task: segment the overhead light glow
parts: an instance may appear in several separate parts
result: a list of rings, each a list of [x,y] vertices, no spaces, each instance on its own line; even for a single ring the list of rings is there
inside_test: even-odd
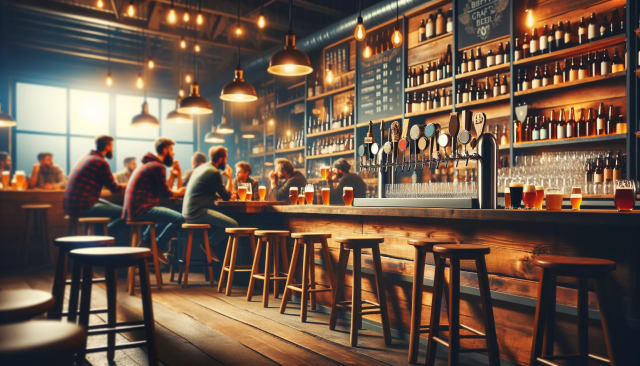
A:
[[[185,92],[184,94],[184,89],[182,87],[179,89],[179,93],[178,93],[181,99],[182,97],[183,99]]]
[[[253,134],[244,134],[243,133],[242,138],[247,139],[254,139],[256,136]]]
[[[527,24],[528,28],[533,28],[534,23],[533,14],[532,10],[530,9],[528,10],[527,11],[528,15],[527,16]]]
[[[152,58],[149,58],[148,63],[148,67],[149,69],[153,69],[155,66],[155,64]]]
[[[190,18],[190,17],[188,12],[185,12],[183,17],[183,21],[186,22],[188,22]]]
[[[199,12],[197,16],[196,21],[198,25],[202,25],[204,21],[203,16],[200,12]]]
[[[363,54],[364,58],[369,58],[371,55],[371,49],[369,45],[367,44],[364,49],[364,50]]]
[[[195,52],[200,52],[201,49],[199,45],[196,43],[194,47]]]
[[[97,7],[101,9],[104,7],[104,4],[102,0],[98,0],[96,4]]]
[[[399,47],[402,43],[402,36],[399,30],[397,29],[396,29],[393,34],[392,37],[392,43],[394,46],[395,47]]]
[[[187,44],[184,38],[182,38],[180,42],[180,47],[183,49],[185,49],[187,45]]]
[[[240,27],[237,27],[235,31],[236,35],[241,35],[242,33],[242,31]]]
[[[266,21],[265,16],[261,14],[258,19],[258,23],[257,23],[259,28],[263,29],[266,25]]]
[[[358,17],[356,28],[354,34],[356,40],[359,41],[365,40],[364,39],[366,35],[366,31],[365,28],[363,24],[363,19],[360,15],[360,17]]]
[[[172,5],[168,13],[167,18],[168,23],[173,24],[175,24],[177,21],[177,15]]]
[[[144,86],[143,78],[142,78],[140,74],[139,73],[136,84],[137,86],[137,88],[142,89]]]
[[[112,78],[110,72],[109,72],[106,79],[106,85],[108,86],[112,86]]]
[[[133,3],[133,0],[131,0],[129,4],[127,9],[127,13],[129,17],[133,17],[135,14],[135,7]]]
[[[330,64],[327,70],[326,79],[326,80],[328,83],[332,83],[333,81],[332,65]]]
[[[185,77],[185,82],[187,83],[191,83],[192,79],[191,75],[187,74]]]

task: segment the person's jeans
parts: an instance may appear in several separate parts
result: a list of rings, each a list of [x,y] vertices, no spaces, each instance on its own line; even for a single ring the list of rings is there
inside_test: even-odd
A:
[[[123,209],[122,206],[116,205],[106,200],[100,199],[98,203],[83,212],[79,217],[108,217],[114,219],[108,224],[108,228],[110,236],[117,236],[123,231],[126,223],[121,218]],[[102,234],[102,227],[98,227],[96,234],[98,235]]]
[[[156,241],[158,250],[166,251],[169,241],[176,236],[185,220],[182,214],[168,208],[162,207],[155,207],[135,219],[135,221],[152,221],[158,223],[156,226],[156,233],[157,237]],[[143,235],[143,241],[146,243],[150,243],[150,228],[147,228]]]
[[[208,224],[212,227],[209,233],[209,237],[210,245],[212,248],[217,246],[226,241],[228,237],[225,232],[226,227],[227,228],[239,227],[237,221],[223,214],[210,209],[208,209],[205,213],[195,218],[186,219],[187,223],[192,224]]]

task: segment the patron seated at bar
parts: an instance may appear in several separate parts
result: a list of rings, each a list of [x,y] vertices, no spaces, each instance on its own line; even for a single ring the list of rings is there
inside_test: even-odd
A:
[[[124,169],[120,171],[113,174],[115,182],[119,184],[123,184],[126,186],[133,172],[137,166],[135,157],[128,157],[123,160]]]
[[[236,162],[236,178],[233,179],[232,184],[233,191],[237,196],[238,188],[238,183],[247,183],[251,184],[252,188],[252,196],[251,200],[258,201],[259,199],[258,190],[259,192],[259,182],[250,177],[250,175],[252,172],[252,168],[250,164],[244,161]]]
[[[298,170],[294,170],[294,165],[288,160],[283,158],[275,159],[275,164],[276,170],[269,173],[269,178],[271,182],[271,197],[277,201],[289,202],[289,192],[291,187],[298,187],[298,189],[306,185],[306,178]]]
[[[122,211],[122,207],[100,199],[101,188],[105,187],[114,193],[126,189],[126,184],[117,184],[114,179],[108,163],[104,158],[111,159],[113,154],[113,137],[106,135],[102,135],[95,138],[96,149],[80,159],[72,170],[66,188],[64,196],[64,213],[73,217],[107,217],[114,219],[109,225],[109,232],[115,233],[124,228],[124,223],[120,218]]]
[[[161,137],[155,140],[156,154],[148,153],[142,158],[142,165],[134,171],[126,190],[122,215],[122,219],[129,221],[152,221],[158,223],[158,228],[163,227],[162,231],[157,235],[158,259],[168,264],[167,258],[162,253],[167,247],[168,242],[175,237],[185,220],[180,213],[165,207],[159,206],[159,199],[184,195],[186,188],[182,186],[181,173],[179,163],[173,160],[174,155],[173,146],[175,142],[167,137]],[[150,231],[148,227],[143,234],[143,242],[149,246],[151,242]],[[167,179],[165,166],[171,168],[169,177]],[[172,189],[174,181],[177,177],[177,188]]]
[[[217,248],[225,249],[220,244],[226,241],[225,228],[238,227],[238,223],[233,219],[212,209],[217,198],[227,201],[232,198],[232,168],[227,163],[227,149],[221,146],[212,146],[209,151],[211,161],[200,166],[194,170],[185,194],[182,212],[188,224],[208,224],[212,226],[209,234],[211,247],[216,256],[215,260],[219,262],[218,254],[225,254],[218,251]],[[223,175],[228,177],[226,187],[223,181]]]
[[[185,171],[182,177],[182,181],[184,186],[186,187],[194,170],[198,167],[205,163],[206,163],[206,156],[201,152],[194,152],[191,158],[192,169]]]
[[[29,179],[29,186],[32,188],[51,190],[55,190],[64,189],[67,181],[66,177],[59,165],[53,163],[53,154],[48,152],[43,152],[37,155],[39,163],[33,165],[32,173]]]
[[[340,158],[333,163],[333,169],[328,179],[330,191],[330,201],[331,205],[344,205],[343,196],[343,187],[353,187],[353,198],[366,198],[367,186],[360,176],[354,173],[350,173],[351,165],[344,158]],[[334,188],[332,183],[337,181],[338,185]]]
[[[4,189],[9,189],[11,184],[12,161],[9,153],[0,150],[0,174],[3,174],[3,178],[2,184]]]

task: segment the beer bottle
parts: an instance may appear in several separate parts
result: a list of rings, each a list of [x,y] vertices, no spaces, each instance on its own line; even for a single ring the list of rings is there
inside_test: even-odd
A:
[[[604,177],[603,156],[601,154],[596,160],[596,166],[594,171],[593,180],[594,183],[603,183],[604,179]]]
[[[453,21],[452,8],[450,8],[447,13],[447,17],[446,30],[447,33],[451,33],[453,30]]]
[[[548,140],[549,138],[549,130],[545,115],[541,117],[540,128],[540,140]]]
[[[442,90],[442,94],[440,94],[440,99],[439,103],[440,107],[443,107],[449,104],[446,104],[446,90],[443,86]]]
[[[514,61],[517,61],[524,58],[523,57],[522,48],[519,41],[519,38],[516,38],[515,41],[514,57]]]
[[[406,83],[406,87],[409,88],[413,87],[413,79],[412,75],[411,68],[408,68],[407,71]]]
[[[612,174],[612,180],[615,181],[621,179],[622,179],[622,166],[621,162],[622,158],[620,152],[621,151],[618,151],[615,159],[615,163]]]
[[[426,84],[436,80],[430,80],[431,67],[430,63],[427,62],[426,65],[425,72],[423,76],[423,84]]]
[[[620,28],[619,33],[621,34],[625,34],[626,32],[626,23],[625,25],[626,19],[626,4],[623,8],[622,15],[620,18]],[[617,13],[617,10],[614,9],[616,13]]]
[[[612,182],[613,178],[613,174],[614,164],[611,150],[607,150],[607,155],[605,156],[604,169],[604,182],[608,183]]]
[[[485,81],[483,93],[483,99],[487,99],[492,96],[492,91],[491,91],[489,78],[487,75],[485,78]]]
[[[532,35],[529,47],[529,49],[531,56],[535,56],[539,55],[539,36],[536,28],[532,28]]]
[[[430,39],[434,38],[435,34],[435,24],[432,13],[427,17],[427,22],[425,28],[425,35],[426,39]]]
[[[473,50],[469,50],[470,56],[467,63],[467,69],[469,72],[474,71],[475,71],[475,67],[476,63],[475,62],[475,58]]]
[[[602,103],[601,102],[598,108],[596,123],[596,135],[605,135],[606,133],[605,127],[606,121],[606,117],[604,109],[604,104]]]
[[[439,58],[437,62],[436,76],[436,80],[442,80],[443,78],[443,71],[442,58]]]
[[[496,139],[496,141],[500,141],[499,134],[498,125],[497,122],[494,126],[494,132],[493,134]]]
[[[530,142],[532,138],[532,129],[531,116],[527,116],[523,126],[523,130],[522,134],[523,142]]]
[[[412,113],[412,106],[411,93],[407,93],[406,98],[406,112],[404,112],[408,114]]]
[[[522,91],[522,75],[523,69],[519,69],[517,74],[516,91]]]
[[[555,52],[557,49],[555,34],[556,34],[556,29],[555,24],[551,24],[547,41],[548,52],[551,53],[551,52]]]
[[[558,138],[557,135],[557,122],[555,118],[555,112],[553,109],[550,113],[550,116],[548,124],[548,128],[550,136],[549,139],[554,140]]]
[[[431,65],[430,77],[430,81],[433,82],[438,80],[437,78],[437,74],[436,63],[434,62],[432,62]]]
[[[438,89],[436,89],[433,95],[433,109],[440,108],[440,102],[439,93]]]
[[[576,132],[576,123],[575,118],[574,109],[572,106],[569,112],[569,117],[566,124],[566,137],[568,138],[572,138],[577,137]]]
[[[495,65],[496,63],[496,57],[491,49],[490,49],[487,54],[486,59],[486,67],[490,67]]]
[[[452,92],[451,90],[447,90],[446,94],[445,105],[447,106],[451,106],[452,104]]]
[[[568,58],[567,60],[565,57],[564,61],[563,78],[563,83],[568,82],[570,79],[570,73],[571,65]]]
[[[590,77],[598,76],[600,72],[600,69],[599,64],[597,60],[597,50],[596,52],[590,53],[589,53],[588,57],[588,61],[587,61],[589,69],[589,73]]]
[[[621,161],[622,171],[622,179],[627,179],[627,155],[623,153]]]
[[[525,69],[523,72],[524,74],[522,90],[528,90],[532,88],[532,83],[529,74]]]
[[[524,35],[522,43],[522,58],[527,58],[531,57],[530,52],[530,41],[528,35],[528,33],[524,33]]]
[[[549,69],[548,64],[545,64],[544,69],[542,80],[542,86],[547,86],[552,84],[553,82],[551,74]]]
[[[600,24],[599,32],[600,34],[600,38],[602,39],[610,36],[610,27],[606,14],[602,14],[602,21]]]
[[[563,24],[562,21],[558,21],[558,26],[555,32],[555,40],[556,48],[557,50],[561,50],[565,48],[565,29]]]
[[[435,23],[435,36],[443,35],[446,31],[446,19],[443,14],[441,7],[437,12]]]
[[[420,65],[416,76],[415,85],[418,86],[422,85],[423,84],[424,76],[424,69],[423,65]]]
[[[500,145],[509,145],[509,140],[507,128],[507,124],[503,125],[503,130],[500,141]]]
[[[589,20],[587,36],[589,42],[593,42],[593,41],[597,40],[598,35],[599,31],[599,28],[597,20],[595,13],[592,12]]]
[[[514,120],[513,123],[513,134],[514,132],[513,140],[517,143],[518,143],[522,142],[522,123],[518,120]]]
[[[505,51],[503,55],[503,63],[509,63],[511,58],[511,53],[510,42],[505,42],[505,48],[504,46]]]
[[[501,41],[498,46],[498,49],[495,56],[495,64],[498,65],[503,64],[504,62],[503,56],[505,51],[503,47],[503,43]]]
[[[543,28],[542,34],[540,35],[539,44],[540,54],[549,53],[548,40],[549,34],[549,30],[547,25],[545,24]]]
[[[588,184],[593,182],[593,169],[592,160],[590,159],[586,159],[585,164],[584,171],[585,169],[585,184],[588,185]]]
[[[578,70],[578,79],[581,80],[589,77],[589,69],[587,64],[586,55],[583,54],[580,59],[580,64]]]
[[[556,135],[557,139],[562,139],[566,138],[566,134],[567,128],[565,120],[565,114],[564,109],[561,109],[560,113],[560,117],[558,122],[557,125],[557,133]]]
[[[581,16],[578,31],[578,41],[580,45],[585,44],[588,42],[587,26],[585,22],[585,18]]]
[[[538,120],[538,116],[535,116],[534,119],[534,124],[533,128],[531,132],[532,136],[531,141],[537,141],[541,139],[540,132],[540,128]]]
[[[499,95],[501,94],[500,89],[500,79],[499,74],[496,74],[495,79],[494,77],[493,91],[493,95],[494,97]]]
[[[615,134],[616,132],[616,121],[615,119],[613,105],[609,105],[608,113],[606,123],[606,134]]]
[[[596,134],[596,123],[595,118],[593,114],[593,109],[589,108],[585,127],[585,131],[586,135],[584,136],[595,136]]]
[[[622,26],[623,22],[621,19],[617,8],[613,8],[612,10],[610,26],[610,35],[616,35],[621,33]]]
[[[503,78],[502,83],[500,86],[500,93],[501,95],[508,94],[509,92],[509,88],[506,75],[503,75]]]
[[[577,121],[576,125],[575,136],[578,137],[587,137],[586,128],[585,112],[583,107],[581,110],[581,116],[579,121]]]
[[[564,46],[565,48],[569,48],[574,46],[572,34],[572,27],[570,21],[566,21],[565,25],[564,42]]]
[[[460,67],[460,71],[461,73],[465,73],[468,71],[467,68],[467,61],[468,63],[467,56],[467,51],[463,51],[462,55],[462,59]]]
[[[625,66],[618,52],[617,47],[614,52],[614,55],[612,61],[611,68],[611,72],[613,73],[617,72],[621,72],[625,70]]]
[[[622,115],[619,115],[617,120],[616,127],[616,133],[619,134],[626,134],[627,132],[627,126],[625,121]]]
[[[416,92],[414,92],[413,97],[413,101],[412,110],[414,113],[422,111],[420,109],[421,102],[420,98],[420,94]]]
[[[542,86],[542,75],[540,71],[540,67],[536,65],[535,69],[534,76],[531,87],[534,89],[538,88]]]
[[[475,80],[471,79],[469,88],[467,90],[468,94],[468,98],[467,99],[469,102],[475,100],[474,98],[476,90],[475,91],[474,81]]]
[[[419,42],[422,42],[426,40],[426,26],[423,18],[421,21],[419,28]]]
[[[569,81],[574,81],[578,80],[579,76],[578,64],[577,63],[575,57],[572,58],[572,59],[569,76]]]
[[[453,73],[452,58],[451,44],[450,44],[448,45],[447,46],[447,50],[445,58],[445,73],[444,78],[452,77]]]
[[[563,82],[563,73],[560,66],[560,61],[556,61],[554,74],[553,77],[553,84],[559,84]]]
[[[462,93],[463,95],[462,89],[462,85],[460,84],[457,85],[456,98],[456,104],[460,104],[463,103],[463,98]]]

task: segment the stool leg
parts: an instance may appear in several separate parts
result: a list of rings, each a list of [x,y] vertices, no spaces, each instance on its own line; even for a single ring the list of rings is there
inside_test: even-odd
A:
[[[588,293],[587,278],[581,277],[578,280],[578,301],[577,305],[578,321],[578,344],[579,366],[588,366]]]
[[[310,289],[314,290],[316,289],[315,266],[315,259],[314,255],[315,247],[313,242],[308,242],[309,252],[308,251],[309,258],[309,285]],[[316,310],[316,292],[310,292],[310,306],[311,310]]]
[[[105,267],[105,275],[107,295],[107,312],[108,318],[107,322],[109,328],[114,328],[116,327],[117,285],[117,273],[114,267]],[[107,359],[110,363],[114,360],[115,352],[116,334],[112,332],[107,334]]]
[[[424,273],[426,261],[426,254],[424,249],[419,246],[415,246],[414,255],[414,271],[413,280],[412,299],[411,320],[410,333],[409,352],[408,359],[410,363],[416,363],[418,355],[422,307]]]
[[[55,272],[52,290],[52,295],[55,301],[53,308],[47,314],[48,319],[54,319],[59,320],[61,319],[64,301],[64,296],[66,284],[67,268],[67,260],[68,254],[66,250],[59,249],[58,254],[58,259]]]
[[[430,320],[430,325],[427,350],[427,355],[425,363],[426,366],[434,366],[435,362],[438,344],[434,338],[439,336],[441,305],[442,303],[443,289],[445,285],[444,279],[445,265],[445,259],[438,254],[434,253],[435,268],[433,294],[432,301],[432,305]],[[451,330],[451,325],[449,325],[449,326]]]
[[[230,261],[228,278],[227,283],[225,295],[230,296],[232,291],[233,279],[235,272],[237,256],[238,248],[239,237],[235,235],[232,244],[232,249]]]
[[[193,231],[191,228],[188,233],[188,239],[186,249],[186,255],[184,259],[183,260],[185,264],[184,267],[184,277],[183,288],[186,289],[188,285],[188,278],[190,266],[190,261],[192,245]]]
[[[262,298],[263,307],[267,308],[269,300],[270,274],[272,264],[273,246],[273,242],[274,238],[268,236],[266,243],[266,248],[264,277],[263,300]]]
[[[222,264],[222,268],[218,286],[218,293],[221,293],[224,287],[224,283],[226,275],[226,270],[229,266],[230,258],[231,258],[232,246],[234,234],[231,234],[229,237],[227,246],[224,259]]]
[[[609,284],[611,275],[607,275],[596,279],[596,292],[604,336],[607,350],[611,366],[626,364],[624,363],[632,357],[626,356],[622,347],[624,345],[623,340],[619,339],[619,335],[626,334],[626,331],[621,314],[623,314],[622,310],[613,301],[614,297]]]
[[[286,246],[286,237],[281,237],[280,240],[280,251],[284,268],[283,272],[288,274],[290,266],[290,264],[288,258]],[[295,273],[294,271],[293,283],[295,283]],[[286,300],[288,301],[291,299],[289,298]],[[291,296],[291,293],[289,293],[289,296]]]
[[[459,331],[460,327],[459,315],[460,303],[460,260],[457,258],[450,258],[450,278],[449,289],[450,293],[449,314],[449,325],[450,329],[448,362],[450,366],[458,364],[460,345]]]
[[[306,322],[307,316],[307,308],[309,292],[309,281],[310,267],[309,258],[310,260],[309,251],[309,242],[306,240],[304,240],[303,245],[304,246],[303,257],[302,281],[301,286],[302,291],[301,294],[301,311],[300,316],[301,322]]]
[[[148,361],[149,365],[158,365],[158,360],[155,336],[155,327],[153,311],[151,288],[149,276],[149,272],[146,260],[139,260],[138,268],[139,268],[141,288],[141,294],[145,327],[145,332],[147,348]]]
[[[83,269],[82,280],[82,286],[80,306],[78,324],[86,329],[88,328],[89,322],[90,307],[91,301],[92,280],[92,276],[93,270],[91,265],[85,265]],[[79,351],[77,355],[77,365],[84,365],[86,350],[84,349]]]
[[[331,257],[328,245],[326,239],[322,239],[322,250],[325,262],[327,274],[330,284],[332,296],[335,290],[335,279],[333,271],[333,265],[332,267]],[[292,264],[296,262],[292,260]]]
[[[295,239],[291,261],[292,265],[289,266],[289,269],[287,279],[285,286],[285,291],[282,300],[280,309],[280,313],[283,314],[285,313],[288,301],[292,291],[289,287],[292,283],[292,280],[294,276],[295,270],[295,264],[297,260],[299,249],[300,243],[299,245],[298,239]]]
[[[47,216],[47,212],[46,210],[42,210],[42,216],[43,238],[45,246],[46,248],[47,246],[49,253],[50,261],[52,264],[55,263],[54,246],[54,245],[52,241],[49,236],[49,230]]]
[[[153,255],[154,266],[154,270],[156,279],[156,283],[158,290],[162,290],[163,281],[162,280],[162,276],[161,272],[157,253],[158,253],[156,238],[156,234],[155,225],[150,225],[151,242]],[[186,274],[185,276],[185,284],[186,282]]]
[[[104,236],[108,236],[108,223],[103,223],[103,234]]]
[[[252,269],[250,277],[250,280],[247,293],[246,301],[251,301],[253,294],[256,278],[254,277],[258,274],[259,268],[259,261],[262,249],[262,242],[261,238],[258,238],[257,246],[254,255],[254,259],[252,265]]]
[[[208,265],[207,268],[207,272],[209,275],[209,280],[211,287],[215,287],[214,284],[215,280],[214,280],[212,264],[212,259],[211,250],[209,246],[208,231],[209,230],[204,229],[204,241],[206,250],[207,260]]]
[[[352,292],[352,308],[350,336],[350,343],[351,347],[357,347],[359,326],[360,322],[362,308],[361,297],[361,250],[358,246],[353,249],[353,251]]]
[[[279,256],[280,249],[280,237],[274,237],[270,239],[271,250],[273,254],[273,274],[276,278],[280,276],[280,265],[279,267],[280,261],[279,262],[280,254]],[[273,280],[274,284],[274,299],[279,299],[279,289],[280,291],[279,285],[280,281],[277,279]]]
[[[22,256],[23,265],[28,265],[28,258],[30,249],[31,235],[33,228],[32,219],[32,215],[31,210],[26,210],[26,222],[27,224],[25,230],[24,239],[21,252]]]
[[[130,266],[128,274],[128,291],[129,295],[135,295],[135,266]],[[139,238],[141,233],[139,225],[133,225],[130,230],[131,242],[131,247],[137,247]]]
[[[545,325],[548,311],[551,306],[555,307],[555,303],[551,304],[549,301],[550,288],[549,290],[552,275],[543,269],[538,288],[538,296],[532,338],[532,346],[530,354],[530,360],[529,365],[533,366],[537,365],[537,358],[542,355],[542,351]],[[555,292],[555,287],[553,289]]]
[[[188,246],[186,243],[184,247],[183,246],[183,251],[181,259],[182,261],[182,263],[180,263],[179,270],[178,281],[176,282],[180,285],[182,284],[182,280],[184,272],[184,269],[186,261],[187,255],[187,250]]]
[[[556,282],[557,280],[555,276],[550,276],[548,283],[548,302],[547,311],[545,323],[544,337],[542,351],[542,356],[549,356],[554,354],[555,327],[556,301]]]
[[[339,310],[338,309],[337,305],[340,299],[344,297],[344,292],[346,271],[350,254],[350,251],[344,249],[344,246],[341,242],[340,247],[338,269],[336,280],[336,287],[334,291],[332,291],[333,300],[329,326],[331,331],[335,329],[335,328]]]
[[[489,282],[484,255],[476,260],[477,271],[483,311],[485,320],[485,333],[487,337],[487,345],[489,349],[489,362],[490,366],[499,366],[500,364],[499,349],[495,327],[495,322],[491,299]]]
[[[255,255],[256,249],[256,243],[255,236],[252,232],[249,236],[251,249],[252,251],[252,255]]]
[[[387,307],[386,298],[385,288],[384,284],[382,267],[381,262],[381,256],[378,244],[376,244],[372,249],[374,265],[374,269],[377,292],[378,301],[380,305],[381,317],[383,330],[384,340],[387,345],[391,344],[392,339],[390,331],[390,326]]]

